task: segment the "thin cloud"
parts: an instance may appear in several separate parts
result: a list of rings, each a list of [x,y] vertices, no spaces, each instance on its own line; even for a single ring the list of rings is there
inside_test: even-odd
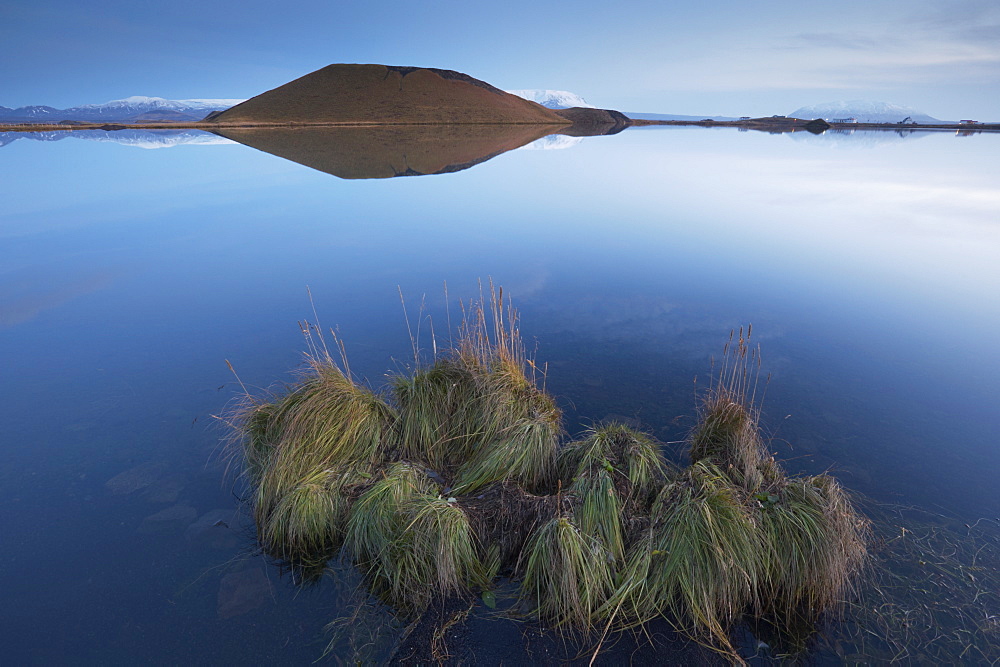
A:
[[[792,37],[792,43],[782,48],[799,49],[808,49],[821,48],[855,50],[861,50],[865,51],[884,48],[885,43],[871,36],[853,33],[819,32],[821,33],[801,33]]]

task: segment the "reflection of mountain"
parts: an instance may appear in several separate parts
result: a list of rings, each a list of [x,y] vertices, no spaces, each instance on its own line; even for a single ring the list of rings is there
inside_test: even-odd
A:
[[[584,140],[581,137],[569,136],[561,134],[553,134],[531,142],[522,147],[521,150],[558,150],[571,148]]]
[[[113,143],[147,149],[163,148],[190,144],[203,145],[232,143],[231,141],[211,133],[195,130],[145,130],[128,129],[119,131],[87,130],[34,132],[0,132],[0,148],[19,139],[25,139],[39,141],[57,141],[70,138]]]
[[[902,130],[837,130],[828,130],[818,135],[805,132],[797,132],[788,134],[793,140],[823,145],[833,148],[874,148],[890,144],[895,144],[905,140],[914,140],[927,136],[933,132],[926,131]]]
[[[460,171],[536,140],[552,132],[552,125],[424,125],[368,127],[342,127],[277,129],[229,128],[217,130],[218,134],[257,149],[345,179],[386,178],[398,176],[439,174]]]

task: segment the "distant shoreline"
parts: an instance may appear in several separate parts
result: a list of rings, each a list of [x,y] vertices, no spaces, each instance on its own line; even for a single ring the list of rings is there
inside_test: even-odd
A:
[[[655,120],[633,119],[630,126],[636,127],[662,125],[677,126],[724,127],[746,128],[760,130],[778,130],[791,131],[807,130],[806,125],[815,121],[791,118],[761,118],[756,119],[733,121],[724,121],[702,120],[698,121],[682,120]],[[839,123],[824,121],[830,130],[881,130],[904,131],[939,130],[972,131],[982,131],[991,132],[1000,131],[1000,123],[956,124],[926,124],[910,123],[906,124],[890,123]]]
[[[549,125],[545,123],[397,123],[333,122],[309,123],[299,122],[265,123],[164,122],[146,123],[101,123],[75,122],[71,124],[52,124],[28,123],[0,124],[0,132],[40,132],[90,130],[116,131],[121,130],[196,130],[211,131],[221,129],[276,129],[338,127],[379,127],[462,125]],[[769,131],[807,131],[806,125],[815,121],[790,118],[763,118],[737,121],[687,120],[656,120],[630,119],[630,127],[665,126],[733,127]],[[950,124],[843,123],[826,123],[831,130],[951,131],[962,132],[1000,132],[1000,123]],[[552,127],[561,127],[556,123],[552,123]]]

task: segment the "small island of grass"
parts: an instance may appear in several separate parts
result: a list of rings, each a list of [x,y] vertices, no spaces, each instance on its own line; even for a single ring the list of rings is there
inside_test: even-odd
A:
[[[266,553],[306,571],[319,572],[338,553],[363,571],[369,590],[404,615],[418,615],[432,603],[456,596],[480,596],[489,603],[500,577],[519,582],[520,609],[553,627],[593,636],[663,618],[680,631],[736,659],[729,629],[742,616],[767,617],[781,629],[798,632],[838,605],[865,561],[868,524],[830,475],[790,478],[770,455],[760,432],[755,404],[757,352],[750,345],[750,330],[731,336],[720,372],[700,404],[698,422],[688,440],[690,464],[683,469],[668,463],[657,440],[623,424],[601,424],[571,442],[564,441],[560,410],[545,389],[540,367],[524,353],[515,316],[499,291],[469,309],[454,347],[410,373],[396,376],[383,394],[355,382],[345,361],[337,362],[307,324],[303,328],[311,345],[303,378],[285,393],[262,400],[249,397],[239,414],[236,432],[260,545]]]

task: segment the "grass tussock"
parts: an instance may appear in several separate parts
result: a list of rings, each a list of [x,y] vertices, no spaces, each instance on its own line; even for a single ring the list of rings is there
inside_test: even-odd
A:
[[[612,481],[610,472],[602,468],[593,474],[586,474],[578,477],[568,491],[579,499],[573,518],[581,533],[600,542],[610,556],[619,561],[624,558],[625,544],[623,527],[622,502]]]
[[[331,556],[342,540],[349,507],[348,492],[352,477],[359,476],[359,471],[344,469],[321,469],[304,478],[293,488],[282,496],[270,512],[255,517],[259,530],[259,539],[268,551],[285,560],[308,565],[320,564]],[[269,507],[265,502],[258,502],[257,508]]]
[[[538,530],[526,549],[527,557],[521,591],[538,616],[557,626],[585,632],[596,630],[602,620],[598,613],[612,589],[613,575],[611,564],[613,558],[599,539],[584,534],[567,517],[557,517],[546,523]]]
[[[729,629],[745,615],[764,616],[787,628],[815,622],[845,599],[865,561],[868,526],[836,481],[826,475],[790,480],[770,455],[759,425],[759,352],[750,345],[750,330],[731,334],[719,372],[700,401],[697,424],[688,439],[691,464],[683,471],[668,464],[656,439],[618,423],[594,427],[573,443],[562,443],[561,411],[544,387],[545,371],[525,354],[515,312],[491,284],[489,297],[465,306],[457,340],[428,364],[421,364],[415,341],[415,371],[394,378],[385,397],[353,381],[346,360],[337,364],[304,326],[311,348],[303,378],[287,392],[269,402],[248,402],[237,427],[260,543],[267,553],[284,560],[317,566],[338,553],[362,572],[369,588],[398,610],[418,615],[434,601],[488,590],[499,573],[520,581],[522,606],[542,621],[561,629],[584,632],[635,627],[663,617],[681,631],[737,660]]]
[[[741,494],[725,474],[710,462],[701,461],[694,464],[678,479],[665,485],[654,503],[650,528],[632,551],[618,579],[619,584],[607,607],[623,611],[623,617],[633,624],[640,624],[658,617],[664,617],[688,635],[732,653],[727,631],[732,623],[751,607],[762,591],[765,550],[752,513],[742,501]]]
[[[769,549],[767,578],[772,592],[766,599],[784,606],[776,611],[788,616],[799,614],[809,622],[814,622],[818,614],[835,606],[846,597],[854,576],[864,564],[869,524],[855,512],[846,493],[832,477],[822,475],[790,481],[778,494],[759,499],[761,523]]]

